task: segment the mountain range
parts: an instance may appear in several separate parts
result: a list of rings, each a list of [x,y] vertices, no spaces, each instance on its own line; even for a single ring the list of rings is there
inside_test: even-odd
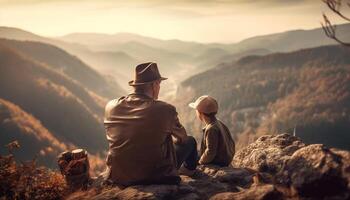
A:
[[[238,140],[240,146],[244,146],[256,139],[259,135],[285,132],[291,134],[295,134],[308,143],[320,143],[339,148],[350,149],[349,143],[350,115],[350,49],[346,47],[335,45],[337,46],[325,46],[300,50],[287,53],[275,53],[263,56],[247,56],[233,63],[228,63],[194,76],[184,81],[178,89],[176,102],[187,128],[199,138],[201,136],[198,122],[196,122],[194,112],[186,105],[199,96],[206,94],[213,96],[218,100],[220,106],[219,117],[229,126],[231,131]]]
[[[112,35],[89,33],[77,33],[55,38],[44,37],[17,28],[0,27],[0,129],[2,146],[17,139],[21,145],[23,150],[19,152],[19,159],[31,158],[35,155],[40,155],[39,162],[51,167],[57,166],[53,161],[59,152],[74,148],[85,148],[90,154],[95,167],[101,167],[107,146],[102,120],[104,107],[108,100],[122,96],[129,90],[126,83],[133,78],[134,66],[143,61],[156,61],[163,76],[170,78],[162,84],[161,97],[176,105],[182,122],[190,133],[201,139],[200,124],[194,119],[195,113],[186,105],[200,95],[209,94],[218,99],[220,106],[219,117],[227,124],[237,140],[238,148],[243,147],[261,134],[286,132],[300,136],[306,143],[318,142],[339,148],[350,149],[347,142],[350,138],[346,133],[349,128],[349,72],[350,56],[349,49],[337,45],[325,36],[322,29],[292,31],[250,38],[236,44],[206,44],[176,40],[163,40],[126,33]],[[339,36],[349,41],[350,23],[338,26]]]
[[[73,33],[61,37],[51,38],[44,37],[19,29],[8,27],[0,27],[0,37],[11,39],[39,41],[55,45],[78,57],[100,73],[105,74],[112,78],[119,83],[124,90],[128,90],[127,82],[132,79],[133,67],[138,63],[149,61],[153,61],[158,63],[164,75],[174,80],[172,84],[180,82],[191,76],[214,67],[221,63],[228,62],[233,62],[247,55],[263,55],[274,52],[286,52],[306,48],[335,44],[335,42],[325,36],[322,28],[318,28],[310,30],[295,30],[279,33],[260,36],[249,38],[237,43],[229,44],[188,42],[179,40],[164,40],[128,33],[107,34],[91,33]],[[350,40],[348,32],[350,31],[350,24],[337,25],[337,33],[339,37],[345,40]],[[164,91],[173,90],[177,87],[166,85]]]
[[[35,42],[7,40],[8,39],[0,39],[0,96],[2,99],[2,107],[4,111],[1,114],[0,127],[4,128],[1,133],[4,134],[0,143],[5,144],[11,142],[15,135],[19,142],[26,147],[30,146],[29,140],[23,138],[30,137],[30,133],[37,137],[42,138],[44,137],[39,135],[46,135],[48,139],[41,139],[36,142],[42,145],[36,145],[30,152],[40,147],[40,152],[45,152],[49,141],[55,143],[49,146],[54,150],[50,151],[56,156],[58,151],[73,146],[84,148],[94,154],[102,154],[106,149],[107,143],[104,134],[104,129],[102,125],[103,108],[109,97],[102,89],[108,88],[108,82],[100,75],[75,57],[70,55],[62,50],[47,44]],[[49,157],[42,162],[45,164],[52,163],[52,159]],[[96,85],[90,85],[86,82],[90,79],[96,81]],[[29,120],[20,119],[16,116],[24,116]],[[106,96],[100,96],[97,92],[106,94]],[[7,124],[9,121],[13,123],[9,128]],[[28,149],[25,148],[25,155]],[[61,145],[66,143],[66,147]]]

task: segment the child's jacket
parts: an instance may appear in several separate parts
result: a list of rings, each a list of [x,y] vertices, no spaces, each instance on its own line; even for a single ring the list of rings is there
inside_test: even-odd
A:
[[[214,164],[222,166],[228,166],[231,162],[233,158],[235,151],[235,144],[228,129],[219,119],[209,124],[203,129],[203,138],[201,144],[200,152],[201,158],[200,156],[199,164]]]

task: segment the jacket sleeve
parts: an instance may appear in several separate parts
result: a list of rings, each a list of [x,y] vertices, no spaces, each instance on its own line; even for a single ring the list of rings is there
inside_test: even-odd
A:
[[[186,130],[185,129],[182,125],[179,120],[178,115],[175,108],[174,109],[174,121],[171,133],[174,139],[174,143],[181,143],[186,140],[187,136]]]
[[[206,140],[206,147],[199,161],[199,164],[207,164],[211,162],[215,157],[217,152],[218,144],[218,132],[214,129],[209,129],[205,135],[206,135],[205,142]]]

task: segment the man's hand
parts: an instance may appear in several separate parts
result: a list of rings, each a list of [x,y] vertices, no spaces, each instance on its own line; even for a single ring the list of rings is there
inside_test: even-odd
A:
[[[182,141],[179,139],[173,136],[172,137],[173,143],[176,144],[180,144]]]

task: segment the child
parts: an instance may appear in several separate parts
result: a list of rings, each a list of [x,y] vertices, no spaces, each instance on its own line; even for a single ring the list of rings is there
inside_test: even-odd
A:
[[[218,109],[218,105],[217,101],[213,98],[209,96],[200,96],[194,103],[190,103],[189,106],[196,109],[196,113],[198,118],[207,125],[203,129],[203,138],[201,143],[199,164],[212,164],[222,166],[228,166],[231,162],[233,158],[235,151],[235,144],[228,129],[221,121],[216,118],[216,116]]]

